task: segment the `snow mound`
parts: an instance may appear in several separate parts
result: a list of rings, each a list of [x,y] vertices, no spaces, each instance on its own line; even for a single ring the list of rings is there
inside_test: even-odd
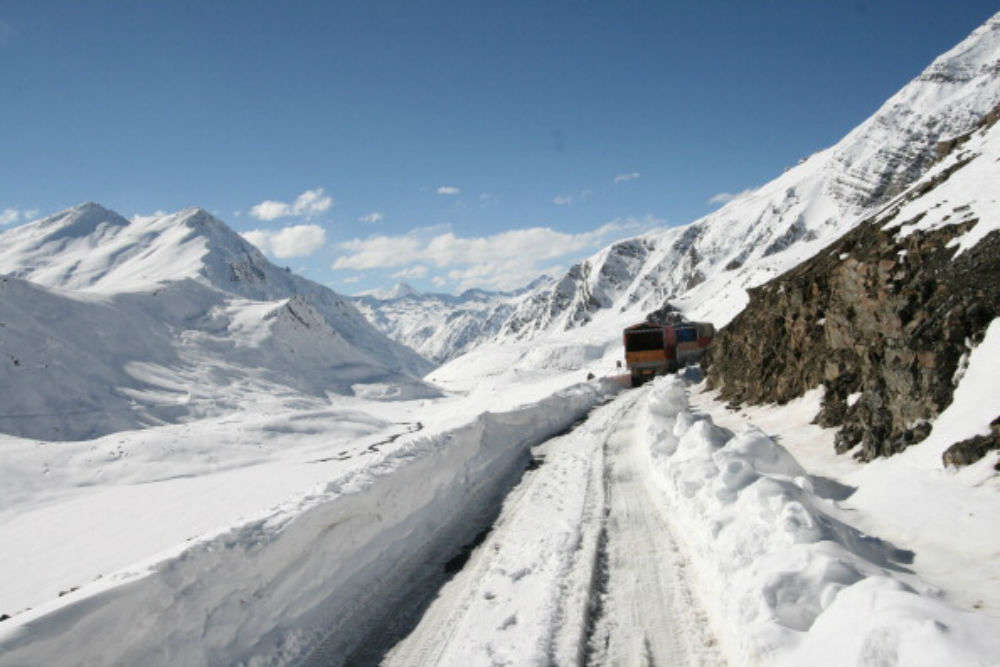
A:
[[[201,537],[153,559],[101,579],[37,609],[14,616],[0,625],[0,665],[54,664],[214,665],[218,664],[281,665],[299,662],[317,647],[332,665],[340,663],[396,610],[428,567],[438,568],[472,539],[480,527],[475,518],[494,509],[529,460],[528,448],[565,429],[618,389],[613,383],[585,383],[566,388],[541,401],[501,413],[485,413],[465,425],[408,441],[376,464],[336,479],[238,526]]]
[[[647,439],[650,464],[657,482],[670,502],[703,584],[711,590],[709,609],[727,653],[742,664],[834,665],[932,664],[987,665],[1000,651],[1000,621],[955,609],[940,600],[938,591],[911,574],[907,567],[914,555],[859,531],[839,519],[835,502],[819,493],[825,479],[810,477],[784,448],[753,425],[735,434],[714,424],[711,419],[690,413],[684,383],[674,376],[658,379],[649,391],[639,433]],[[901,662],[884,662],[888,655],[898,656]]]

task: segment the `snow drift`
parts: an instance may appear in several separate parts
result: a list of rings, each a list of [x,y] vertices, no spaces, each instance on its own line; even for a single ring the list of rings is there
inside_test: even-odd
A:
[[[649,461],[668,500],[700,576],[712,620],[729,656],[744,664],[832,665],[851,664],[870,666],[896,664],[919,665],[986,665],[1000,654],[1000,624],[995,619],[955,609],[939,599],[938,591],[912,574],[907,566],[913,555],[875,537],[865,535],[838,518],[837,489],[826,479],[809,476],[786,450],[754,426],[734,434],[689,411],[685,386],[677,377],[658,379],[648,394],[640,435],[648,442]]]

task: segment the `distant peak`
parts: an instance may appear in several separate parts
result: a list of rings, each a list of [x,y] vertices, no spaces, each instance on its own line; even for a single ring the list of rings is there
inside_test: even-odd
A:
[[[70,212],[80,214],[103,214],[111,216],[120,217],[117,213],[93,201],[88,201],[76,205],[65,211],[62,213],[66,213]]]
[[[387,292],[387,298],[402,298],[408,296],[414,296],[420,293],[406,282],[399,282]]]
[[[201,207],[194,206],[192,207],[188,207],[178,212],[178,217],[183,220],[198,222],[210,220],[215,220],[214,216],[207,210]]]
[[[524,289],[530,290],[542,285],[545,285],[553,282],[555,279],[547,274],[542,274],[527,284]]]
[[[128,225],[129,221],[116,212],[92,201],[88,201],[52,215],[39,222],[44,223],[58,223],[62,225],[71,225],[78,228],[82,231],[103,222],[119,226]]]
[[[374,289],[361,292],[358,296],[365,296],[384,301],[388,301],[413,296],[419,296],[420,292],[405,282],[399,282],[392,287],[387,289]]]

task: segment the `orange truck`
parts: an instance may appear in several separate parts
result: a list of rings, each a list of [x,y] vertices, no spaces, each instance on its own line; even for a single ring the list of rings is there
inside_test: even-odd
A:
[[[654,376],[660,374],[675,372],[682,366],[698,362],[714,336],[714,327],[711,323],[699,322],[688,322],[671,325],[665,325],[648,322],[643,322],[626,328],[623,333],[623,339],[626,361],[631,377],[632,386],[638,386]]]

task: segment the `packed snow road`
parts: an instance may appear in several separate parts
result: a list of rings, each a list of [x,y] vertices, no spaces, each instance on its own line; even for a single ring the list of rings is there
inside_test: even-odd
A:
[[[453,579],[446,583],[412,632],[385,656],[384,665],[552,664],[693,665],[723,665],[699,603],[688,583],[686,562],[679,549],[655,488],[650,483],[635,433],[636,405],[644,391],[627,392],[591,414],[588,420],[568,434],[547,441],[533,450],[538,464],[508,496],[492,530]]]

